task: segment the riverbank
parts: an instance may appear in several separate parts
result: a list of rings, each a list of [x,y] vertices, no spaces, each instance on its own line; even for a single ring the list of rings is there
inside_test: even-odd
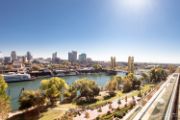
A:
[[[39,78],[32,81],[24,82],[8,83],[8,86],[7,93],[10,97],[11,103],[12,111],[14,111],[18,110],[19,106],[19,101],[18,103],[19,96],[21,92],[21,91],[24,87],[25,90],[31,89],[34,90],[39,88],[40,87],[40,83],[42,79],[46,79],[50,77],[43,78],[45,77],[39,77]],[[93,80],[95,80],[97,82],[98,86],[102,87],[107,84],[107,82],[114,76],[112,75],[107,75],[103,73],[96,73],[92,74],[86,74],[74,76],[68,76],[62,77],[67,83],[68,84],[70,85],[75,81],[79,79],[86,78]],[[120,73],[116,74],[123,77],[124,75],[125,77],[125,74],[120,72]]]
[[[134,96],[138,96],[139,91],[135,90],[128,93],[123,93],[120,91],[116,91],[116,96],[115,96],[111,98],[110,99],[97,101],[96,103],[93,103],[85,106],[88,108],[94,109],[95,110],[90,110],[88,111],[90,114],[91,117],[89,118],[95,117],[95,116],[91,116],[92,114],[96,113],[96,117],[103,114],[103,113],[107,113],[109,106],[109,104],[104,104],[107,103],[112,103],[112,107],[115,108],[117,108],[119,98],[120,100],[121,98],[122,102],[121,106],[123,106],[125,102],[124,102],[126,95],[128,99],[128,101],[131,101],[133,95]],[[37,117],[37,112],[33,112],[30,114],[34,114],[30,117],[28,115],[28,120],[35,120],[33,119],[41,120],[58,119],[60,118],[67,112],[71,109],[77,110],[82,108],[82,106],[78,106],[75,104],[72,103],[68,104],[57,104],[57,106],[55,107],[50,107],[41,113]],[[142,94],[148,93],[154,86],[153,84],[145,84],[141,89]],[[77,116],[73,119],[75,119],[79,120],[80,118],[84,118],[85,114],[87,111],[88,110],[84,110],[86,111],[82,112],[80,116]],[[97,112],[99,104],[101,104],[101,106],[104,106],[103,109],[104,112],[98,113],[100,112]],[[102,94],[107,91],[101,91],[100,95],[101,94]],[[21,112],[11,113],[13,114],[17,114],[17,113],[21,114]],[[134,97],[136,98],[136,101],[140,100],[139,99],[138,97]],[[21,115],[18,117],[23,117],[27,115]],[[14,119],[10,119],[8,120],[12,120]]]

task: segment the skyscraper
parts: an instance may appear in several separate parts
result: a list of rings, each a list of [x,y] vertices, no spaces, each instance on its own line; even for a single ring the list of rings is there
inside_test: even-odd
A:
[[[83,53],[79,55],[79,62],[82,63],[86,63],[87,59],[87,55],[84,53]]]
[[[12,62],[16,60],[17,58],[16,51],[12,51],[11,54],[11,58]]]
[[[32,59],[32,56],[30,52],[28,50],[27,55],[27,59],[29,63]]]
[[[56,52],[52,54],[52,63],[57,63],[58,56],[57,58],[57,52]]]
[[[6,57],[5,55],[4,60],[4,64],[8,64],[11,63],[11,57]]]
[[[71,51],[73,52],[69,52],[68,55],[68,61],[72,63],[77,62],[77,51]]]
[[[3,54],[0,50],[0,63],[3,63],[3,58],[4,60]]]
[[[134,73],[134,57],[133,56],[129,56],[128,59],[128,72],[131,73],[129,72]]]
[[[115,69],[116,65],[116,57],[111,57],[111,68],[114,69]]]

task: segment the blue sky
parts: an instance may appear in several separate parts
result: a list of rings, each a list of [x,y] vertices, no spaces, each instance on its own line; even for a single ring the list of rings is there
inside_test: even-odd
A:
[[[180,13],[179,0],[0,0],[0,51],[2,51],[5,56],[9,55],[11,50],[16,50],[19,55],[22,55],[29,51],[36,57],[51,57],[52,52],[57,51],[59,57],[67,59],[67,51],[76,50],[80,53],[85,52],[90,57],[95,60],[109,60],[111,56],[116,56],[118,61],[127,61],[127,57],[130,55],[134,56],[136,61],[143,62],[165,62],[180,63],[180,39],[179,41],[180,35],[179,33],[180,29]]]

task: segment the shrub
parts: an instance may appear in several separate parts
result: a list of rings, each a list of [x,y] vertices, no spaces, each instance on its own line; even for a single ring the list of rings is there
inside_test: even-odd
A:
[[[113,91],[111,91],[107,93],[110,95],[108,96],[112,97],[116,96],[116,93]]]
[[[110,95],[106,95],[103,97],[105,101],[106,100],[107,100],[111,98],[111,96]]]
[[[19,98],[20,107],[19,108],[20,110],[29,108],[33,106],[37,106],[35,105],[39,106],[43,105],[45,102],[45,98],[43,94],[39,91],[35,90],[37,91],[31,90],[25,90],[25,92],[24,90]]]
[[[67,113],[63,115],[60,119],[61,120],[73,120],[73,116]]]
[[[127,107],[127,104],[125,104],[124,107]]]
[[[113,120],[113,114],[108,114],[110,115],[106,115],[102,117],[102,120]]]
[[[91,103],[95,103],[97,100],[98,99],[91,98],[87,99],[86,97],[82,97],[76,100],[77,105],[81,105],[85,104],[89,103],[87,104]]]
[[[108,110],[107,115],[110,115],[111,113],[111,111],[109,111]]]
[[[119,119],[123,118],[124,114],[123,116],[123,112],[118,111],[114,113],[114,117],[121,118]]]
[[[109,109],[112,109],[112,104],[109,104]]]
[[[111,111],[108,111],[107,114],[100,116],[97,118],[95,119],[98,120],[113,120],[114,118],[114,117],[122,119],[120,118],[124,118],[122,117],[125,116],[128,111],[129,109],[130,111],[130,106],[127,106],[123,108],[122,109],[118,108],[112,113]]]
[[[90,115],[87,111],[85,114],[85,118],[89,118],[90,116]]]
[[[119,99],[118,102],[119,106],[121,103],[121,99]]]
[[[98,112],[102,112],[102,108],[100,107],[98,110]]]
[[[131,109],[135,106],[134,105],[132,102],[129,106],[129,109]]]
[[[138,97],[142,97],[142,93],[140,91],[138,94]]]
[[[99,115],[96,119],[96,120],[100,120],[100,119]]]
[[[121,110],[119,106],[116,110],[117,111]]]

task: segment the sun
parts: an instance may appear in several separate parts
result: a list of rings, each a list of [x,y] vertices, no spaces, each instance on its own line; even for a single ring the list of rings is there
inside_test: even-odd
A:
[[[121,2],[121,4],[124,8],[135,11],[141,11],[147,8],[150,3],[150,0],[120,0]]]

